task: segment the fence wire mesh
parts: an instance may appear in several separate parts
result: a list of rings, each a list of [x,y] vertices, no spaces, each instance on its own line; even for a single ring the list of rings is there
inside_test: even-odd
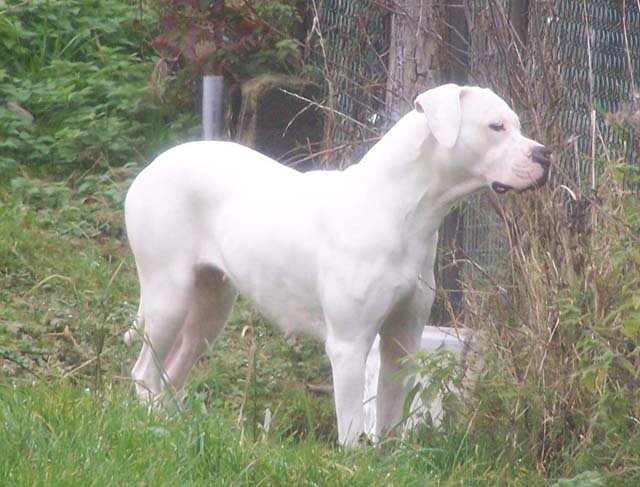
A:
[[[386,73],[386,54],[388,47],[388,24],[389,12],[377,2],[345,0],[322,0],[318,5],[319,33],[321,40],[321,54],[317,61],[323,71],[326,83],[328,114],[325,135],[328,146],[338,150],[327,158],[328,164],[342,166],[357,162],[379,135],[384,124]]]
[[[557,40],[558,63],[562,77],[567,88],[559,106],[563,128],[574,138],[577,151],[590,157],[573,158],[574,164],[570,171],[573,180],[579,183],[587,182],[595,187],[594,152],[609,144],[626,144],[627,159],[637,163],[637,152],[634,148],[634,132],[616,133],[607,123],[607,114],[619,113],[625,104],[632,103],[634,93],[640,82],[640,7],[635,2],[592,0],[588,2],[564,1],[558,2],[554,17],[549,20]]]
[[[562,133],[554,138],[564,141],[556,148],[558,180],[571,186],[586,189],[595,187],[602,164],[595,156],[610,146],[623,147],[625,160],[638,166],[639,142],[633,130],[622,130],[609,124],[615,116],[638,102],[637,91],[640,86],[640,3],[611,0],[528,2],[524,20],[528,24],[522,31],[517,30],[519,19],[514,18],[514,4],[519,2],[487,0],[478,2],[465,2],[471,24],[469,39],[470,79],[491,87],[508,100],[517,111],[534,107],[537,113],[523,113],[525,131],[543,142],[558,126]],[[499,270],[507,243],[506,227],[486,198],[474,196],[463,207],[462,246],[466,255],[493,274]]]
[[[453,35],[467,37],[466,55],[449,51],[449,57],[468,59],[467,71],[469,83],[490,87],[509,102],[520,115],[526,133],[534,139],[561,141],[555,149],[559,159],[556,171],[562,173],[559,178],[576,187],[590,188],[598,174],[593,154],[611,142],[625,147],[627,161],[637,165],[640,145],[633,132],[614,129],[607,123],[619,113],[640,102],[636,96],[640,87],[640,3],[636,0],[562,0],[539,2],[523,0],[461,0],[457,2],[424,2],[425,8],[444,10],[452,7],[463,10],[469,32],[456,31]],[[332,153],[330,159],[348,164],[358,160],[388,124],[385,114],[390,16],[399,14],[409,2],[398,0],[323,0],[318,3],[321,35],[325,52],[319,62],[326,78],[328,106],[336,111],[324,130],[327,146],[341,149],[340,153]],[[462,206],[460,235],[463,254],[491,273],[499,271],[507,241],[505,225],[485,196],[473,196]]]

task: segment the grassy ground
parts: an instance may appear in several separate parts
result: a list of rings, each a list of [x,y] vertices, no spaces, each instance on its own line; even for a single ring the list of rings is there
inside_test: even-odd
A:
[[[4,447],[0,460],[0,485],[17,486],[78,485],[275,485],[555,486],[637,486],[640,444],[633,417],[625,409],[630,400],[623,391],[593,399],[588,431],[575,441],[559,432],[545,448],[553,451],[552,461],[543,463],[535,405],[547,394],[558,394],[559,388],[517,386],[517,378],[499,371],[500,360],[489,363],[475,404],[460,413],[459,421],[439,429],[425,427],[401,443],[389,443],[346,451],[337,446],[332,396],[311,392],[306,383],[329,383],[330,369],[319,345],[303,339],[286,339],[265,322],[246,301],[240,301],[220,342],[201,359],[190,380],[186,401],[172,412],[150,413],[134,400],[128,372],[138,351],[126,348],[121,339],[137,308],[137,283],[121,222],[121,201],[137,167],[128,167],[71,177],[62,182],[18,176],[0,187],[0,443]],[[565,419],[550,421],[545,428],[560,428],[576,420],[577,409],[553,413]],[[581,378],[567,375],[566,383]]]
[[[389,448],[365,448],[346,452],[309,434],[299,438],[260,433],[257,439],[241,435],[224,410],[209,410],[201,397],[189,400],[181,411],[169,416],[148,413],[119,388],[106,387],[98,393],[74,386],[67,381],[56,381],[48,384],[40,382],[29,387],[20,383],[0,388],[2,430],[6,443],[0,462],[0,482],[4,485],[63,485],[67,486],[106,485],[359,485],[365,486],[504,485],[507,478],[519,479],[521,485],[539,485],[535,475],[528,474],[519,466],[496,461],[489,449],[468,450],[461,432],[439,437],[439,446],[410,444]]]
[[[190,380],[186,401],[172,412],[149,412],[134,400],[128,372],[138,351],[126,348],[121,339],[137,308],[137,281],[123,231],[120,203],[137,167],[125,167],[94,175],[72,176],[63,183],[20,176],[0,187],[0,436],[4,450],[0,458],[0,485],[276,485],[557,486],[633,485],[635,457],[632,437],[626,444],[613,433],[589,440],[589,447],[557,454],[562,460],[556,467],[540,464],[540,452],[527,449],[526,432],[515,417],[512,431],[499,421],[511,386],[489,378],[478,404],[459,416],[459,421],[439,429],[425,427],[401,443],[388,443],[346,451],[337,446],[332,396],[310,391],[306,384],[330,382],[330,368],[319,344],[300,339],[285,339],[241,299],[220,342],[201,359]]]
[[[594,399],[585,435],[575,439],[569,428],[575,417],[539,407],[553,419],[545,424],[536,408],[545,396],[561,393],[559,388],[535,387],[504,370],[504,360],[490,360],[474,405],[461,411],[457,421],[439,429],[426,427],[401,443],[388,443],[346,451],[337,446],[332,397],[312,392],[305,384],[330,382],[330,368],[319,344],[300,339],[286,340],[241,299],[220,342],[202,358],[191,377],[185,402],[173,411],[151,414],[134,400],[128,372],[138,351],[126,348],[121,339],[137,308],[137,281],[123,231],[121,206],[126,189],[139,168],[135,165],[70,175],[65,181],[18,176],[0,184],[0,439],[5,448],[0,458],[0,485],[19,486],[74,485],[274,485],[559,486],[637,486],[639,439],[624,391]],[[541,424],[543,431],[557,429],[553,443],[539,439]],[[567,384],[581,379],[575,374],[566,378]],[[538,342],[531,336],[524,345]]]
[[[464,424],[444,430],[425,430],[405,443],[345,451],[335,445],[335,422],[331,396],[311,392],[304,384],[329,382],[329,365],[319,345],[303,339],[285,339],[241,300],[220,342],[200,362],[192,377],[185,403],[171,413],[150,413],[134,401],[128,371],[137,351],[125,348],[121,339],[135,311],[137,298],[136,276],[123,233],[120,205],[134,168],[125,168],[60,183],[18,177],[0,191],[0,438],[5,449],[0,457],[0,485],[431,485],[545,485],[528,458],[505,453],[500,440],[470,436]]]

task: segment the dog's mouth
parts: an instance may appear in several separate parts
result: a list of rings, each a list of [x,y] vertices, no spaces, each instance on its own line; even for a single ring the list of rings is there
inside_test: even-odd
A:
[[[499,194],[503,194],[512,189],[513,189],[513,187],[496,181],[491,184],[493,191]]]
[[[515,189],[517,193],[522,193],[530,190],[534,190],[539,188],[546,184],[549,178],[549,171],[545,170],[541,177],[536,180],[530,185],[523,188],[519,188],[517,189],[512,186],[495,181],[491,185],[492,190],[499,194],[503,194],[510,190],[514,190]]]

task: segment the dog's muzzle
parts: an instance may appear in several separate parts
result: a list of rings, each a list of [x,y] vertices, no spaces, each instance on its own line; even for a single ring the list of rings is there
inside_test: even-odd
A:
[[[544,146],[537,146],[532,148],[529,156],[532,161],[539,164],[543,169],[543,174],[532,184],[517,191],[520,193],[529,190],[538,188],[544,185],[548,181],[550,168],[552,161],[552,150]],[[496,193],[501,194],[505,193],[510,190],[514,189],[512,186],[495,181],[491,185],[492,188]]]

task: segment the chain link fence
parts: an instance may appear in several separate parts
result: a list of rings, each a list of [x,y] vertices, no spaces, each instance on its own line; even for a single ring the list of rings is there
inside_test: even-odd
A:
[[[593,0],[588,2],[563,1],[558,3],[554,17],[549,19],[552,31],[557,39],[558,58],[561,74],[567,89],[559,107],[563,128],[573,137],[574,155],[582,154],[590,157],[572,157],[569,173],[574,181],[595,187],[597,174],[594,163],[595,155],[608,144],[626,145],[626,157],[637,164],[637,154],[633,132],[616,133],[607,122],[611,114],[620,113],[625,104],[632,103],[634,94],[640,83],[640,6],[636,2]]]
[[[325,129],[325,140],[330,151],[326,159],[327,165],[342,167],[358,161],[381,134],[385,123],[385,91],[387,72],[386,52],[388,48],[388,29],[389,11],[377,2],[345,0],[323,0],[318,4],[317,25],[312,25],[320,39],[320,48],[316,60],[324,75],[327,95],[327,119]]]
[[[593,158],[611,143],[623,147],[628,161],[638,165],[639,143],[633,132],[612,128],[609,122],[639,102],[634,96],[640,88],[640,2],[636,0],[564,0],[537,2],[522,0],[461,0],[452,7],[460,10],[466,20],[467,32],[455,31],[454,36],[466,38],[465,56],[449,48],[451,59],[466,59],[467,83],[490,87],[509,102],[521,116],[525,132],[532,138],[554,144],[557,156],[556,179],[571,187],[587,190],[595,186],[601,163]],[[385,115],[390,16],[402,13],[402,1],[323,0],[318,5],[319,30],[324,54],[317,59],[326,79],[328,105],[333,112],[325,131],[327,146],[337,150],[328,158],[346,165],[357,161],[390,124]],[[462,255],[474,262],[474,266],[462,266],[465,271],[480,267],[488,273],[499,273],[507,241],[506,228],[490,195],[472,196],[462,207],[458,235]],[[451,8],[452,2],[424,2],[435,9]]]
[[[610,122],[637,102],[637,91],[640,86],[640,2],[609,0],[534,2],[485,0],[477,2],[465,2],[471,25],[469,35],[470,81],[489,86],[508,100],[524,120],[525,130],[539,141],[556,141],[556,181],[581,190],[591,190],[597,186],[597,178],[604,165],[595,155],[606,153],[609,146],[622,147],[627,161],[638,166],[638,142],[636,132],[612,127]],[[467,256],[492,273],[499,271],[507,241],[504,224],[492,205],[486,205],[487,198],[473,197],[463,210],[462,245]]]

